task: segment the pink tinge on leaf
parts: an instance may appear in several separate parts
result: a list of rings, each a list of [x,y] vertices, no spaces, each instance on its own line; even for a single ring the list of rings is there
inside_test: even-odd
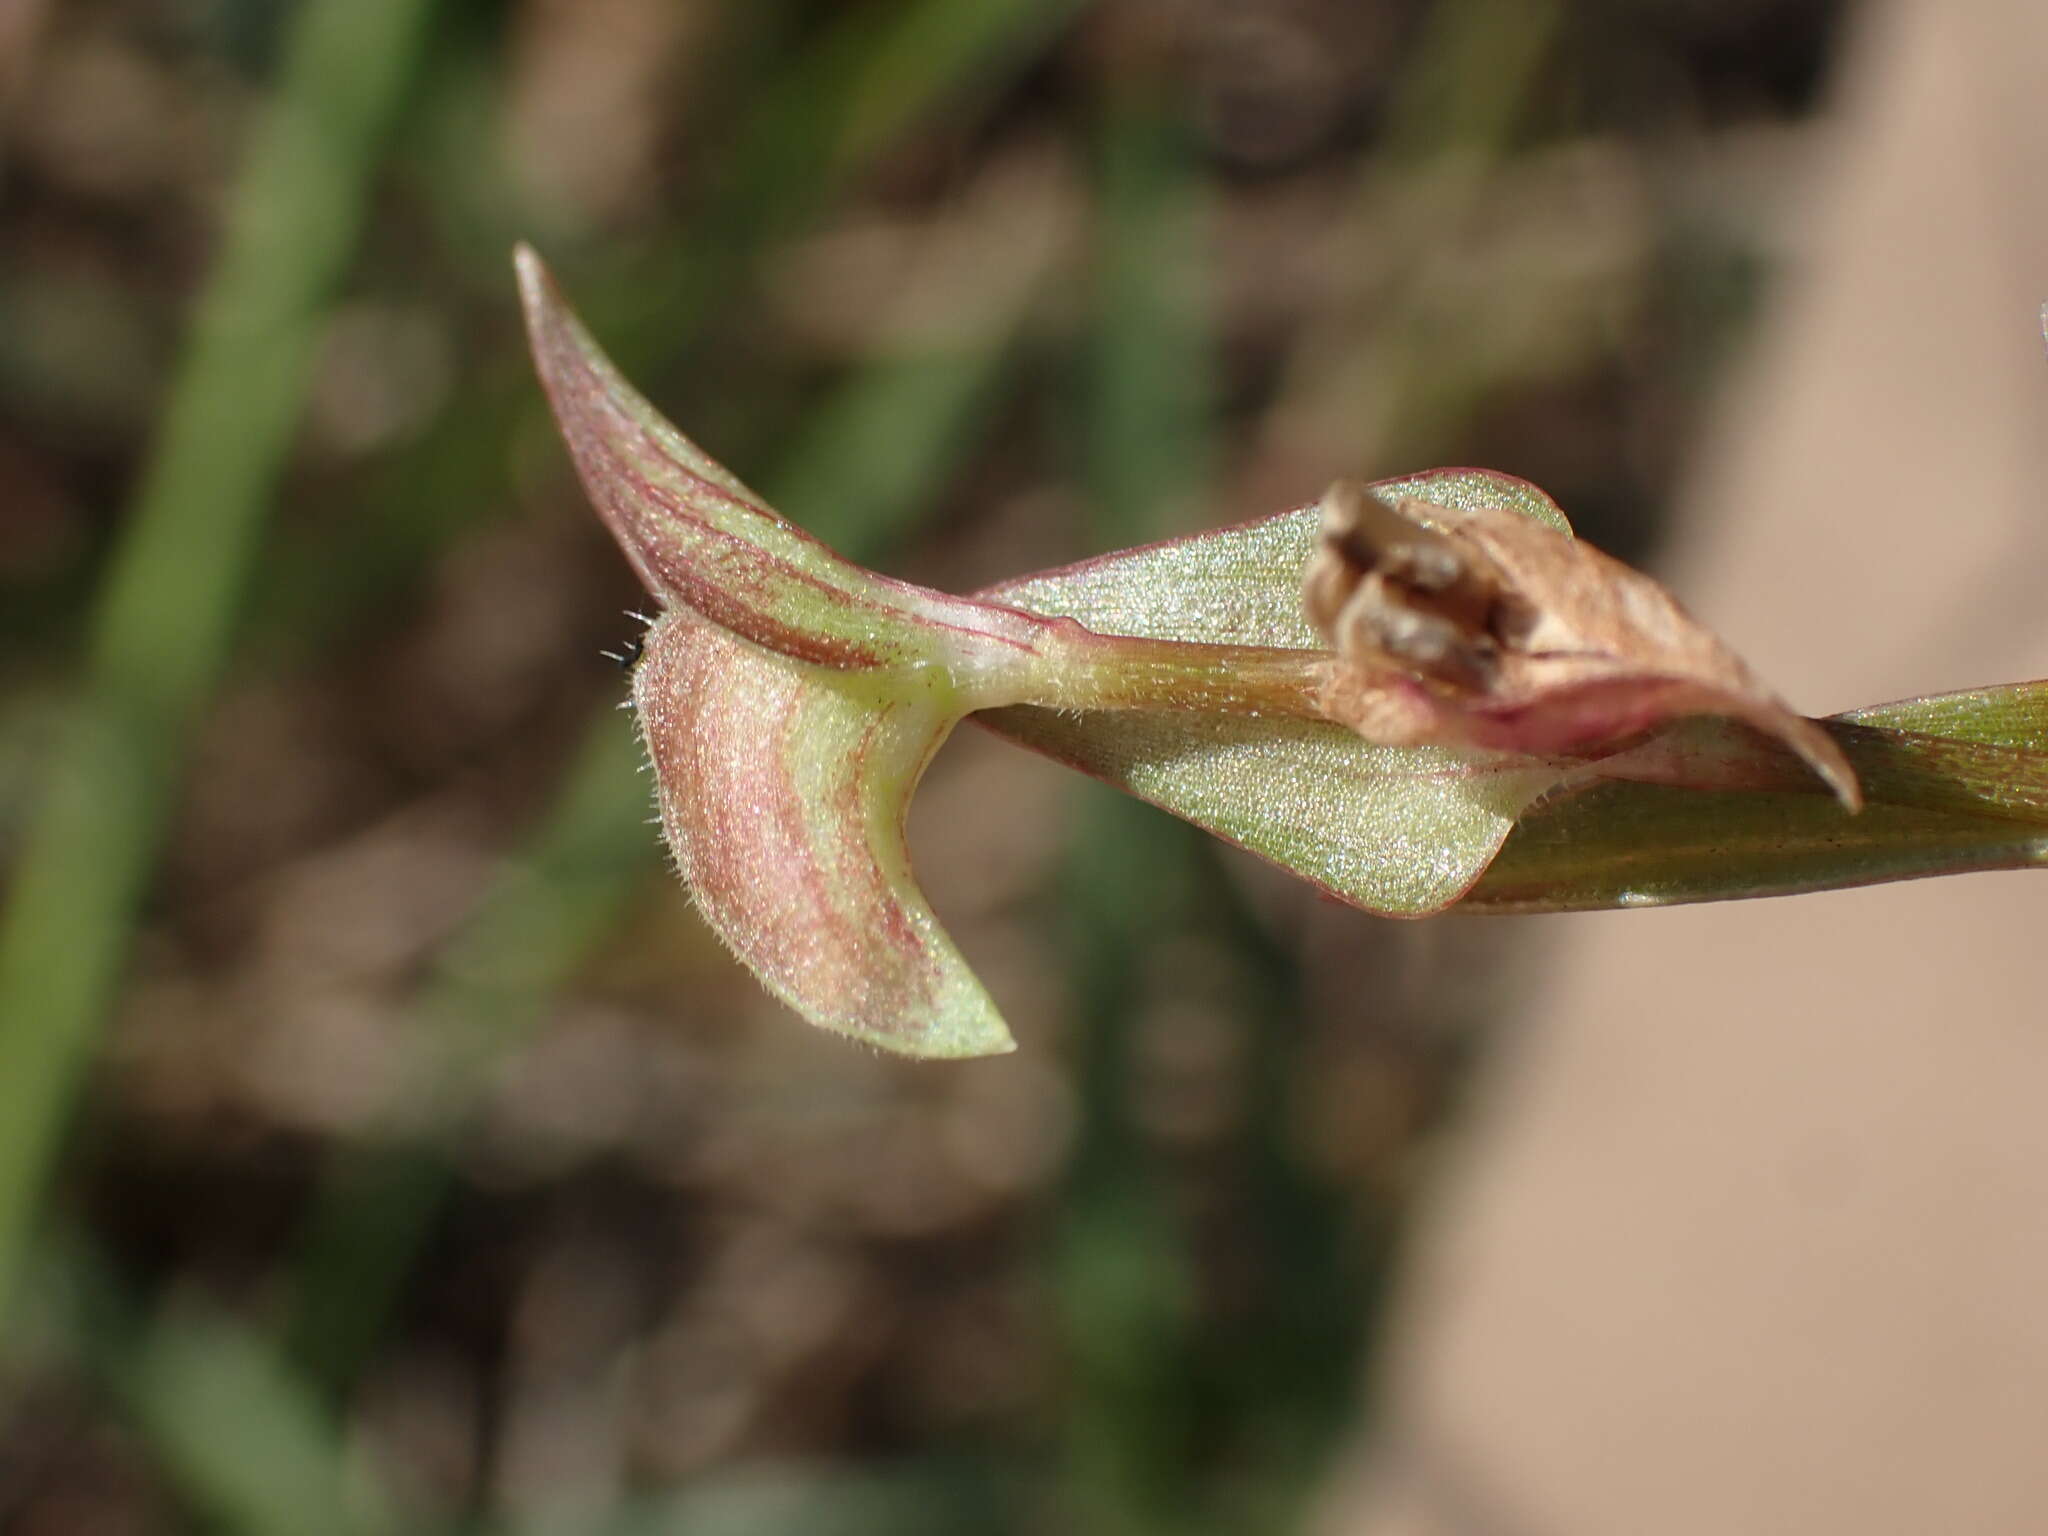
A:
[[[761,646],[803,662],[851,670],[944,664],[964,688],[1017,671],[1044,625],[1014,611],[879,576],[846,560],[784,519],[662,416],[620,375],[566,305],[538,256],[521,246],[516,262],[533,354],[556,418],[592,503],[651,592]]]
[[[958,1057],[1007,1052],[1013,1041],[996,1009],[930,910],[912,874],[904,832],[907,803],[926,765],[959,717],[947,699],[897,687],[883,692],[867,677],[800,665],[757,649],[688,614],[673,613],[651,629],[634,676],[635,701],[656,777],[662,824],[680,872],[708,922],[775,995],[814,1023],[913,1056]]]

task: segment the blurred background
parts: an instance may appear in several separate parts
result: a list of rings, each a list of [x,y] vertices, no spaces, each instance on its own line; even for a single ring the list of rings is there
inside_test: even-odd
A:
[[[11,1532],[1262,1532],[1296,1528],[1379,1435],[1378,1364],[1402,1330],[1383,1300],[1416,1208],[1458,1137],[1474,1061],[1545,975],[1539,925],[1379,922],[1332,906],[1175,823],[970,731],[948,746],[917,801],[912,840],[935,904],[1009,1016],[1023,1049],[996,1062],[916,1067],[808,1031],[730,962],[663,869],[613,662],[645,600],[582,501],[522,353],[507,254],[531,239],[616,360],[678,423],[792,517],[862,562],[956,590],[1103,549],[1308,502],[1330,478],[1472,462],[1535,479],[1605,548],[1651,564],[1707,411],[1798,239],[1849,7],[1795,0],[0,0],[0,856],[13,873],[0,960],[0,1526]],[[1892,693],[1990,678],[1900,678]]]

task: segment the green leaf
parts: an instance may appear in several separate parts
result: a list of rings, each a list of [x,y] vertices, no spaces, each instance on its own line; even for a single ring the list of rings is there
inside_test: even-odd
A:
[[[1867,707],[1823,722],[1853,764],[1870,800],[1864,812],[1853,816],[1818,794],[1788,753],[1726,722],[1690,721],[1668,732],[1689,752],[1735,764],[1758,792],[1718,792],[1661,784],[1607,782],[1525,816],[1461,909],[1505,914],[1675,904],[1795,893],[1952,873],[2048,864],[2048,682],[2028,682]]]
[[[1094,713],[1078,716],[1020,706],[973,716],[977,724],[1122,789],[1308,879],[1336,898],[1384,915],[1413,916],[1439,911],[1458,899],[1478,878],[1524,808],[1561,779],[1565,771],[1519,758],[1485,762],[1443,748],[1378,748],[1335,724],[1223,714]]]
[[[1797,893],[1944,874],[2048,864],[2048,830],[2027,824],[1871,803],[1855,817],[1811,793],[1708,792],[1655,785],[1605,784],[1525,818],[1460,909],[1494,913],[1550,912],[1677,904]]]

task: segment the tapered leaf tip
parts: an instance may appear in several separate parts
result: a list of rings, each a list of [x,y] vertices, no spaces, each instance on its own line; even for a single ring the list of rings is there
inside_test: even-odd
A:
[[[529,315],[553,285],[551,275],[545,263],[531,245],[522,241],[515,243],[513,251],[513,263],[518,286]]]
[[[576,368],[583,367],[604,375],[610,368],[594,341],[582,332],[582,328],[547,263],[529,244],[520,241],[513,249],[513,264],[531,351],[543,384],[559,417],[562,410],[561,392]]]

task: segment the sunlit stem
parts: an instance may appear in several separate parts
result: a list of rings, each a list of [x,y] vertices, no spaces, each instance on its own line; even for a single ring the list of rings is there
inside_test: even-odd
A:
[[[1296,649],[1192,643],[1099,634],[1067,619],[1049,623],[1033,645],[1031,665],[1014,669],[1003,681],[1005,696],[990,703],[1034,705],[1065,710],[1153,710],[1303,717],[1317,717],[1316,696],[1330,661],[1329,653]]]

